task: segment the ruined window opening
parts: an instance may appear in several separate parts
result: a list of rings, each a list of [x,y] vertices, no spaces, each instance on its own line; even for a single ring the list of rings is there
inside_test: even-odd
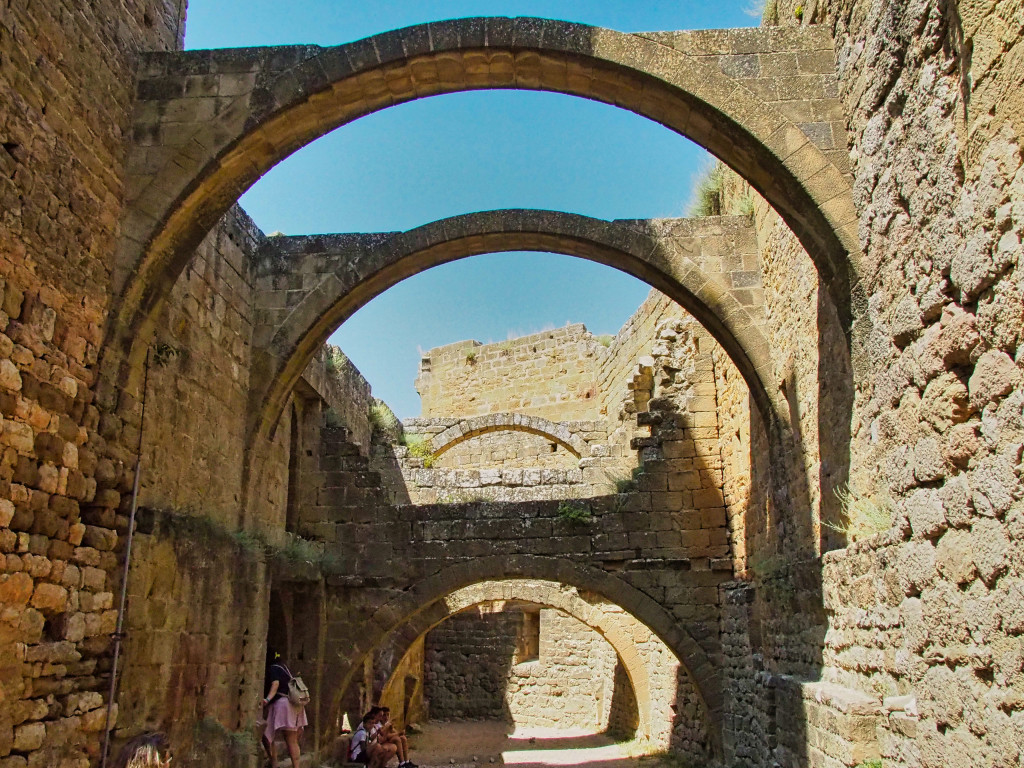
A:
[[[525,610],[521,612],[522,617],[516,639],[515,663],[523,663],[539,661],[540,643],[540,610]]]
[[[549,446],[550,452],[553,453],[557,452],[557,444],[555,443],[550,443]]]

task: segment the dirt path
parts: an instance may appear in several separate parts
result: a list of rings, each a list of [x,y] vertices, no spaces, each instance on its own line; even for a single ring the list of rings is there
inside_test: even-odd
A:
[[[411,736],[411,758],[423,768],[465,768],[497,766],[537,767],[548,766],[585,766],[589,768],[636,768],[640,761],[636,742],[617,742],[607,735],[545,729],[529,729],[511,733],[513,726],[495,721],[452,721],[424,723],[422,733]]]

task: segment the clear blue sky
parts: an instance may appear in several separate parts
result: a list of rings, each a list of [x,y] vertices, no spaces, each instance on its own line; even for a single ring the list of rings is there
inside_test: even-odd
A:
[[[657,124],[615,107],[557,94],[513,91],[493,91],[445,95],[391,108],[339,128],[280,163],[243,196],[240,203],[264,231],[291,234],[406,230],[451,215],[497,208],[545,208],[609,219],[684,216],[695,178],[710,160],[701,148]],[[331,336],[370,381],[375,395],[387,401],[401,418],[418,415],[421,406],[413,385],[421,350],[469,338],[486,342],[580,321],[596,334],[615,333],[648,293],[647,285],[610,268],[562,255],[514,253],[479,256],[430,270],[400,283],[361,309]],[[300,43],[332,45],[420,22],[479,15],[536,16],[569,20],[626,31],[738,27],[759,23],[748,11],[752,0],[573,2],[569,0],[420,1],[292,0],[189,0],[186,33],[187,48],[227,47]]]

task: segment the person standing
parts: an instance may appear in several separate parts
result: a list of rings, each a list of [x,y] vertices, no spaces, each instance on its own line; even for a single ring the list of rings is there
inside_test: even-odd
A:
[[[266,684],[266,694],[262,702],[264,717],[266,724],[263,735],[263,742],[269,758],[270,768],[276,768],[276,749],[275,740],[279,732],[283,732],[293,768],[298,768],[300,759],[299,738],[303,729],[308,723],[303,706],[293,704],[288,698],[288,688],[293,676],[278,652],[271,652],[272,662],[268,668]]]

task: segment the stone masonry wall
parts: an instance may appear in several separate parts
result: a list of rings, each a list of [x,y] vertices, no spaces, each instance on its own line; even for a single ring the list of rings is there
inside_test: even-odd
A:
[[[680,357],[677,350],[697,338],[680,319],[657,327],[649,365],[623,352],[621,373],[642,423],[622,422],[622,454],[640,450],[645,470],[630,493],[589,502],[601,527],[581,530],[559,518],[556,503],[395,506],[350,429],[325,425],[308,474],[318,484],[307,532],[330,557],[330,643],[354,645],[352,606],[376,605],[454,564],[550,556],[569,566],[598,568],[661,605],[740,681],[731,727],[755,734],[734,751],[766,765],[851,764],[876,753],[898,766],[1016,765],[1022,758],[1021,598],[1024,292],[1020,264],[1024,190],[1022,28],[1017,0],[823,0],[802,4],[781,0],[773,8],[778,23],[825,26],[834,35],[861,243],[851,358],[806,257],[770,211],[755,201],[769,341],[785,401],[783,442],[767,467],[764,436],[752,415],[749,489],[725,476],[743,459],[720,438],[742,418],[741,395],[712,355]],[[0,10],[0,148],[0,554],[0,758],[4,768],[95,763],[101,732],[119,554],[140,426],[141,400],[97,362],[110,296],[137,51],[178,47],[184,23],[171,3],[5,4]],[[240,729],[258,686],[252,664],[262,619],[256,593],[267,578],[257,552],[249,566],[243,530],[283,536],[293,441],[287,412],[269,444],[250,447],[248,475],[241,465],[246,367],[244,245],[245,222],[231,216],[207,240],[172,295],[154,349],[177,350],[151,378],[155,440],[143,455],[145,504],[133,585],[123,730],[164,725],[186,745],[195,729]],[[613,354],[571,326],[517,358],[496,345],[449,348],[430,375],[451,374],[454,390],[500,393],[464,404],[476,413],[521,409],[556,420],[618,414],[600,399],[602,363]],[[547,355],[532,379],[560,381],[517,398],[491,384],[528,357]],[[146,692],[149,670],[186,698],[161,701]],[[878,534],[832,530],[874,512]],[[722,587],[742,562],[755,587]],[[783,52],[756,57],[756,66],[786,66]],[[842,505],[831,491],[849,478],[849,501]],[[831,142],[842,132],[834,114],[825,122]],[[199,660],[193,677],[173,654]],[[737,508],[748,510],[741,536]]]
[[[172,292],[159,333],[151,351],[142,446],[141,520],[130,572],[121,698],[125,704],[117,728],[126,737],[150,728],[167,732],[184,758],[196,743],[209,750],[234,743],[221,737],[232,731],[248,731],[253,715],[243,704],[259,696],[262,685],[263,647],[268,579],[262,551],[237,534],[251,525],[241,516],[243,489],[243,456],[237,449],[245,440],[251,337],[249,259],[263,236],[238,208],[206,237]],[[284,524],[281,508],[249,509],[266,531]],[[224,754],[225,765],[244,764],[247,754]],[[214,680],[215,692],[199,695]]]
[[[608,726],[617,657],[613,648],[599,635],[575,619],[555,610],[541,610],[540,615],[540,652],[537,661],[518,664],[513,668],[508,687],[508,705],[515,723],[535,727],[576,728],[583,730],[605,730]]]
[[[596,366],[606,351],[580,323],[499,343],[483,345],[471,340],[432,349],[422,359],[416,386],[422,398],[422,417],[474,416],[500,412],[518,412],[561,421],[594,418],[597,410]]]
[[[518,727],[543,727],[602,731],[608,726],[617,655],[612,647],[591,628],[555,609],[540,610],[539,655],[536,660],[520,660],[515,653],[517,635],[524,619],[521,611],[457,615],[428,633],[425,672],[431,717],[439,719],[478,718],[509,720]]]
[[[133,442],[100,416],[113,410],[113,402],[94,402],[97,358],[109,300],[109,277],[120,215],[137,51],[179,48],[184,27],[175,7],[165,2],[101,2],[86,5],[59,3],[5,3],[0,9],[0,148],[0,280],[3,296],[0,324],[0,398],[4,452],[0,472],[0,759],[7,766],[82,766],[97,754],[104,725],[105,676],[114,617],[116,518],[121,493],[130,488],[130,457],[122,447]]]
[[[205,519],[143,510],[133,548],[133,565],[129,579],[129,607],[118,726],[122,733],[132,735],[145,730],[158,730],[167,734],[175,748],[176,760],[195,765],[215,759],[221,766],[246,766],[252,751],[255,714],[249,704],[261,695],[263,687],[268,575],[262,551],[241,538],[231,536]],[[247,737],[243,740],[224,738],[233,731]]]
[[[317,354],[303,373],[303,381],[309,383],[319,399],[332,411],[331,421],[345,427],[353,443],[359,447],[363,455],[368,455],[370,449],[372,428],[369,415],[373,399],[370,385],[358,370],[339,348],[326,344]]]
[[[807,692],[807,684],[755,670],[752,694],[769,747],[773,730],[782,736],[773,757],[786,766],[824,758],[846,766],[880,753],[888,766],[1013,765],[1021,760],[1021,701],[1020,625],[1012,612],[1019,599],[1022,412],[1020,238],[1021,163],[1020,9],[1011,3],[836,2],[776,5],[779,24],[826,24],[835,35],[841,97],[847,108],[855,202],[860,213],[864,302],[853,327],[852,405],[826,403],[841,353],[827,303],[818,298],[818,361],[795,359],[796,380],[817,385],[817,399],[805,393],[789,402],[799,410],[816,406],[819,438],[820,520],[852,525],[847,537],[823,527],[814,538],[823,550],[854,543],[823,555],[822,589],[827,621],[818,673],[841,693]],[[757,608],[742,619],[752,651],[765,648],[764,662],[778,670],[785,625],[774,616],[799,593],[799,580],[781,580],[777,564],[763,561]],[[773,325],[772,307],[785,308],[796,284],[813,287],[813,277],[787,235],[759,209],[759,227],[774,243],[765,278],[770,327],[791,334],[785,323]],[[828,492],[843,476],[829,439],[845,426],[837,419],[852,406],[849,500],[839,506]],[[845,714],[832,720],[852,728],[846,739],[814,735],[823,718],[808,709],[808,695]],[[795,733],[785,725],[795,716],[805,728]],[[871,723],[858,736],[856,722]]]
[[[511,721],[506,697],[511,669],[515,662],[516,637],[523,615],[517,611],[504,611],[485,613],[471,611],[452,617],[429,632],[425,638],[424,673],[427,710],[431,719],[444,720],[470,718]]]
[[[239,523],[243,459],[237,448],[245,439],[251,339],[251,294],[248,259],[263,236],[239,208],[206,237],[171,293],[158,337],[151,351],[144,434],[142,438],[144,471],[140,495],[141,506],[200,513],[233,530]]]
[[[723,494],[729,521],[730,550],[734,570],[738,575],[746,570],[746,533],[748,520],[756,514],[752,505],[753,469],[751,459],[751,418],[758,418],[756,408],[751,408],[749,391],[733,364],[719,347],[712,350],[716,390],[716,408],[723,475]]]
[[[609,418],[615,418],[623,407],[624,398],[628,400],[633,391],[632,385],[639,359],[649,354],[654,342],[657,326],[662,320],[682,317],[685,313],[680,306],[653,288],[647,298],[623,325],[608,347],[608,353],[603,359],[598,372],[598,384],[600,395],[600,413]],[[629,402],[633,407],[637,408],[636,402]]]
[[[831,623],[824,657],[838,679],[876,697],[888,710],[882,755],[892,765],[1011,765],[1022,759],[1024,711],[1020,620],[1016,616],[1023,575],[1021,453],[1024,440],[1022,353],[1024,306],[1020,263],[1024,213],[1024,172],[1020,57],[1024,51],[1019,3],[830,2],[820,15],[835,33],[842,97],[847,110],[868,304],[856,332],[852,476],[890,510],[893,530],[826,558],[825,603]],[[912,696],[913,706],[900,706],[898,696]]]

